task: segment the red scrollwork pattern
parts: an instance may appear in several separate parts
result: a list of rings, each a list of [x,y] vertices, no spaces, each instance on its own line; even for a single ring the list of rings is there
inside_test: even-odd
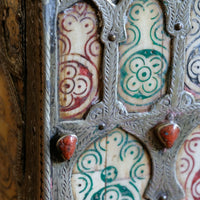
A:
[[[177,165],[177,169],[179,180],[185,191],[186,196],[184,200],[199,200],[200,198],[200,165],[199,161],[200,153],[199,149],[200,147],[200,132],[194,132],[190,137],[190,138],[185,141],[184,145],[181,150]]]
[[[67,9],[63,12],[59,14],[58,19],[59,62],[59,82],[58,86],[59,90],[60,118],[62,119],[77,118],[81,118],[92,104],[98,100],[99,69],[100,65],[101,46],[99,38],[98,29],[98,19],[96,15],[95,10],[89,5],[85,3],[80,2],[75,4],[71,7]]]

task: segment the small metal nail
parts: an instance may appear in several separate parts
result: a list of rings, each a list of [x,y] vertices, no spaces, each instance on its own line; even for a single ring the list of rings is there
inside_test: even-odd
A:
[[[168,195],[164,194],[160,196],[159,200],[167,200],[167,196]]]
[[[103,124],[102,122],[100,125],[99,123],[98,129],[100,130],[104,130],[105,126],[104,122]]]
[[[183,27],[182,23],[178,22],[178,23],[174,25],[174,29],[177,31],[180,31]]]
[[[116,39],[116,35],[112,34],[109,34],[108,37],[109,41],[115,41]]]

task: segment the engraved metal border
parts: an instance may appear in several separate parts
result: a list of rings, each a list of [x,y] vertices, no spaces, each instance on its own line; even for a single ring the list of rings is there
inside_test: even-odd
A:
[[[184,82],[185,62],[184,58],[185,50],[185,37],[191,28],[190,17],[190,11],[192,0],[184,0],[180,2],[173,0],[160,0],[166,14],[166,29],[173,39],[173,44],[170,80],[169,89],[167,94],[155,104],[150,112],[140,113],[128,113],[124,107],[117,99],[118,56],[118,43],[125,39],[124,16],[128,7],[134,0],[122,0],[116,5],[107,0],[92,0],[102,14],[103,26],[101,40],[104,44],[103,77],[104,88],[102,101],[91,108],[90,112],[85,120],[66,121],[58,122],[58,115],[53,113],[57,110],[56,72],[57,47],[56,28],[57,13],[77,2],[77,0],[73,0],[53,1],[43,0],[44,27],[45,47],[45,69],[46,79],[45,130],[44,134],[46,145],[45,157],[48,161],[45,166],[48,172],[50,171],[49,149],[49,135],[54,136],[57,130],[59,134],[72,132],[76,134],[79,140],[75,153],[71,160],[60,163],[53,162],[53,194],[55,199],[62,200],[60,199],[72,200],[71,178],[73,166],[86,147],[99,138],[105,136],[112,129],[117,126],[137,137],[145,146],[148,150],[152,160],[152,176],[144,195],[147,199],[157,200],[163,192],[172,200],[183,199],[184,193],[176,177],[176,158],[178,151],[191,130],[195,128],[199,123],[200,117],[200,104],[196,103],[192,95],[184,91]],[[152,129],[158,122],[163,121],[170,112],[174,115],[174,119],[182,129],[179,137],[172,148],[165,151],[164,152],[153,133]],[[49,188],[50,175],[44,176],[44,184]],[[111,33],[117,36],[115,41],[109,41],[107,36]],[[48,188],[42,197],[47,200],[51,196]],[[104,124],[104,129],[100,130],[98,126]]]

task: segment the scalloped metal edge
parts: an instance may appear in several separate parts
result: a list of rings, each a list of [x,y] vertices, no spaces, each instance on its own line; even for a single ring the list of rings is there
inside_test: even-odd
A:
[[[173,39],[173,53],[171,65],[171,76],[168,94],[166,95],[155,104],[150,112],[142,113],[128,113],[124,107],[117,99],[117,93],[116,89],[118,70],[118,42],[123,39],[125,34],[124,25],[123,18],[129,5],[134,1],[132,0],[121,0],[116,6],[106,0],[93,0],[93,2],[98,8],[102,14],[103,26],[101,40],[105,44],[103,65],[104,71],[104,90],[103,101],[93,107],[85,120],[59,122],[57,110],[58,110],[56,85],[56,54],[57,50],[56,27],[57,14],[62,10],[79,1],[77,0],[68,0],[48,2],[43,0],[44,23],[45,53],[46,57],[45,62],[46,88],[45,119],[44,146],[44,158],[46,174],[43,178],[43,188],[45,188],[43,198],[45,200],[50,199],[50,169],[51,165],[49,152],[50,132],[52,136],[55,134],[54,128],[56,127],[65,131],[71,131],[76,134],[79,139],[77,149],[72,159],[63,163],[52,163],[54,180],[53,195],[59,200],[65,199],[68,200],[73,200],[71,185],[71,178],[73,166],[86,147],[99,138],[104,136],[112,129],[117,126],[137,137],[145,146],[149,152],[152,162],[153,173],[145,192],[145,197],[151,200],[157,200],[162,193],[166,194],[170,200],[176,200],[184,198],[184,192],[179,183],[176,177],[176,157],[179,150],[189,132],[198,125],[200,118],[200,104],[195,102],[193,96],[184,91],[183,85],[185,64],[184,58],[185,50],[184,45],[185,37],[191,28],[190,17],[190,11],[192,0],[185,0],[181,2],[173,0],[162,0],[164,12],[166,12],[166,25],[167,30]],[[163,151],[159,145],[155,143],[155,137],[151,129],[159,122],[163,121],[168,113],[175,113],[175,122],[179,125],[182,130],[179,137],[172,148],[165,151]],[[108,41],[107,37],[110,33],[115,34],[118,39],[113,42]],[[102,123],[106,124],[104,130],[98,130],[98,126]],[[182,25],[181,30],[175,30],[178,23]],[[52,15],[48,15],[48,9],[54,10]],[[49,100],[54,100],[52,105]],[[47,87],[50,83],[51,87]],[[111,26],[113,21],[114,26]]]

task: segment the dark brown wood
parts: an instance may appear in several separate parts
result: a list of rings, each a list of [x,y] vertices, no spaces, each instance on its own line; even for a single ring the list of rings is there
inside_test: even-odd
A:
[[[42,199],[41,192],[42,194],[42,179],[41,181],[43,171],[42,152],[41,150],[43,146],[42,142],[43,120],[43,81],[43,43],[42,18],[41,1],[36,0],[34,1],[26,1],[26,39],[27,37],[26,46],[26,50],[27,82],[26,84],[27,88],[27,92],[26,131],[26,160],[25,167],[26,165],[25,178],[25,184],[26,182],[25,191],[25,199],[35,200]]]
[[[4,200],[23,199],[22,189],[23,181],[23,150],[22,146],[24,129],[25,109],[25,94],[24,90],[25,62],[25,49],[24,44],[25,40],[24,23],[25,17],[24,4],[24,0],[1,0],[0,3],[0,71],[0,199]]]

